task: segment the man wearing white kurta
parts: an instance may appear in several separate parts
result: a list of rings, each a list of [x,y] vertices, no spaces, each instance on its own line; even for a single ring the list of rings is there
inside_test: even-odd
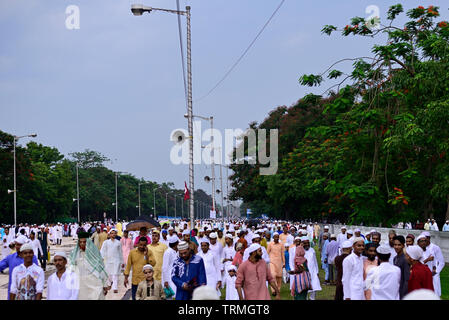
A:
[[[219,288],[221,287],[221,275],[220,271],[221,267],[219,257],[215,256],[209,249],[209,241],[203,240],[201,243],[201,250],[198,251],[198,255],[203,259],[206,275],[207,282],[207,286],[208,286],[217,290],[217,294],[220,296]]]
[[[223,277],[223,281],[229,276],[227,272],[228,268],[232,265],[232,262],[236,253],[234,246],[234,242],[233,237],[229,232],[225,236],[225,240],[226,244],[224,248],[223,247],[222,256],[223,268],[225,272]]]
[[[115,229],[111,229],[109,233],[110,235],[110,239],[104,241],[100,251],[101,255],[104,260],[105,269],[109,276],[112,283],[112,290],[114,290],[114,293],[118,293],[118,280],[121,270],[124,266],[121,242],[115,239],[117,232]]]
[[[378,254],[378,260],[381,264],[379,266],[371,268],[367,275],[365,282],[365,290],[371,290],[371,300],[400,300],[399,292],[401,277],[401,270],[396,266],[389,263],[389,260],[391,253],[389,245],[381,245],[376,250]]]
[[[364,239],[360,237],[356,237],[353,241],[353,252],[343,260],[343,275],[342,280],[344,296],[344,300],[365,300],[364,289],[363,270],[363,266],[364,266],[362,253],[365,247],[364,243]]]
[[[423,253],[422,262],[426,264],[429,268],[432,273],[433,278],[434,293],[441,297],[441,286],[440,273],[445,265],[444,257],[440,247],[430,242],[430,233],[425,231],[417,238],[417,242],[419,246],[423,249]],[[420,242],[425,241],[425,245],[421,246]]]
[[[339,245],[339,254],[341,253],[342,243],[346,241],[347,240],[346,227],[346,226],[342,226],[341,228],[341,232],[337,237],[337,241]]]
[[[172,298],[173,300],[176,295],[176,286],[172,280],[172,276],[173,265],[175,261],[178,257],[177,246],[179,242],[178,238],[172,237],[169,242],[167,250],[165,250],[163,257],[161,282],[164,287],[169,287],[173,290],[174,294]]]
[[[309,299],[311,300],[315,300],[316,292],[322,290],[320,284],[319,275],[318,277],[319,272],[317,260],[315,250],[310,247],[310,241],[308,237],[304,236],[301,239],[305,252],[305,257],[307,261],[307,266],[309,270],[311,277],[312,290],[309,291],[310,294]]]
[[[78,278],[75,272],[66,269],[67,259],[65,252],[60,252],[56,252],[54,256],[54,263],[57,271],[51,275],[48,279],[47,284],[47,300],[78,300],[79,289]]]

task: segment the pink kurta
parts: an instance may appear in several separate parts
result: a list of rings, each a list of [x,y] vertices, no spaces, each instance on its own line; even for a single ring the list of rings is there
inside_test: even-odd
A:
[[[364,259],[363,264],[364,262],[363,271],[363,279],[366,280],[367,275],[370,269],[374,267],[377,267],[378,265],[377,256],[376,259],[373,261],[367,260],[369,259]],[[367,290],[363,293],[365,294],[365,299],[367,300],[371,300],[371,296],[372,294],[371,290]]]
[[[122,248],[123,260],[126,263],[128,259],[129,252],[133,249],[133,246],[132,239],[123,237],[120,240]]]
[[[270,268],[271,274],[275,277],[282,277],[283,275],[283,266],[285,263],[284,247],[280,240],[277,244],[273,241],[268,244],[267,251],[268,254],[270,259]]]
[[[271,300],[270,295],[265,281],[271,282],[275,279],[272,276],[269,268],[266,262],[262,259],[255,263],[254,263],[249,260],[247,260],[240,265],[237,272],[237,278],[235,284],[236,288],[243,288],[245,300]]]

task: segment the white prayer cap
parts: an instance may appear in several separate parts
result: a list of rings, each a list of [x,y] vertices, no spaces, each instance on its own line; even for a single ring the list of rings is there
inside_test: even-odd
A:
[[[250,244],[252,245],[248,247],[247,250],[249,255],[251,255],[251,253],[261,248],[262,247],[258,244]]]
[[[304,236],[299,239],[302,241],[307,241],[310,239],[308,237]]]
[[[220,298],[218,295],[217,290],[209,286],[204,285],[197,288],[193,291],[192,300],[219,300]]]
[[[23,244],[27,243],[28,241],[27,237],[23,235],[19,235],[15,240],[16,243]]]
[[[228,272],[232,270],[237,271],[237,270],[236,266],[231,264],[227,269]]]
[[[169,230],[173,230],[175,229],[171,226],[167,229]]]
[[[353,244],[352,241],[348,240],[347,240],[342,243],[342,247],[343,249],[350,248],[351,248]]]
[[[209,234],[209,238],[214,239],[218,238],[217,237],[217,233],[213,232]]]
[[[301,237],[297,236],[293,239],[296,241],[297,240],[301,240]]]
[[[114,228],[113,228],[107,233],[109,234],[114,231],[116,232],[118,231]]]
[[[233,239],[233,238],[232,234],[227,233],[225,236],[225,238],[228,238]]]
[[[285,247],[289,247],[289,243],[288,245],[287,241],[284,245]]]
[[[423,255],[423,251],[422,248],[416,245],[412,246],[408,246],[406,249],[406,253],[410,256],[411,259],[415,260],[419,260],[421,259]]]
[[[336,238],[336,235],[335,234],[331,234],[330,237],[331,238]]]
[[[168,241],[170,244],[177,243],[175,242],[179,241],[179,238],[177,236],[173,236],[169,238]]]
[[[347,229],[346,226],[342,226],[341,229]]]
[[[252,238],[252,240],[258,238],[260,238],[260,235],[259,234],[255,234]]]
[[[178,244],[178,248],[179,252],[181,250],[185,250],[189,248],[189,244],[187,242],[183,241],[182,241]]]
[[[204,242],[210,244],[209,240],[205,237],[198,239],[198,242],[200,245]]]
[[[416,289],[418,290],[414,290],[410,293],[405,296],[404,296],[403,300],[441,300],[439,296],[435,294],[435,292],[431,290],[427,289]]]
[[[307,231],[305,230],[301,230],[301,234],[303,235],[306,235],[307,233]]]
[[[107,228],[103,228],[103,231],[107,231]]]
[[[329,229],[329,226],[324,226],[324,229]]]
[[[391,254],[391,252],[390,247],[385,245],[386,244],[384,244],[380,245],[380,246],[376,248],[377,253],[382,254]]]
[[[25,250],[29,250],[33,251],[33,248],[31,244],[30,243],[26,243],[20,248],[20,252],[27,251]]]
[[[302,224],[302,227],[306,227],[307,225],[306,224]]]
[[[419,241],[421,239],[426,239],[426,236],[424,234],[420,234],[417,238],[416,241]]]
[[[428,231],[424,231],[423,233],[422,231],[422,235],[424,235],[426,237],[430,237],[431,236],[429,232]]]
[[[67,256],[65,252],[63,251],[59,251],[55,253],[54,256],[54,257],[58,256],[62,257],[67,260]]]
[[[357,228],[353,231],[356,232],[360,232],[362,231],[358,228]]]
[[[147,264],[145,266],[144,264],[142,271],[146,270],[147,269],[154,271],[152,270],[154,270],[152,266],[153,265]]]
[[[204,231],[205,233],[204,228],[200,228],[202,229],[199,229],[199,233],[200,232],[204,233]]]
[[[281,235],[277,232],[274,232],[273,234],[273,238],[275,235],[279,235],[277,236]]]
[[[186,229],[186,231],[185,229],[182,233],[182,235],[190,235],[190,231]]]
[[[361,237],[355,237],[353,238],[352,238],[348,241],[352,241],[353,244],[357,242],[363,241],[362,242],[364,243],[365,240]]]
[[[375,233],[376,231],[377,230],[373,229],[369,232],[371,233]]]
[[[353,234],[353,229],[352,231],[351,229],[346,232],[349,234]]]

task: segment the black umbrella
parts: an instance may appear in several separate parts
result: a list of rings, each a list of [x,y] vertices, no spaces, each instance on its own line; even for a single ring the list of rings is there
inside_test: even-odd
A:
[[[141,216],[137,217],[137,219],[131,222],[126,225],[126,230],[131,231],[139,231],[142,227],[146,227],[148,229],[160,227],[160,224],[154,219],[150,217],[141,215],[143,216]]]

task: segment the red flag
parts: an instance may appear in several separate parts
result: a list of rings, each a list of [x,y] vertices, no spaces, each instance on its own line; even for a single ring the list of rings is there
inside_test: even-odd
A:
[[[185,183],[184,197],[184,201],[185,200],[191,199],[190,198],[189,190],[188,190],[186,182]]]

